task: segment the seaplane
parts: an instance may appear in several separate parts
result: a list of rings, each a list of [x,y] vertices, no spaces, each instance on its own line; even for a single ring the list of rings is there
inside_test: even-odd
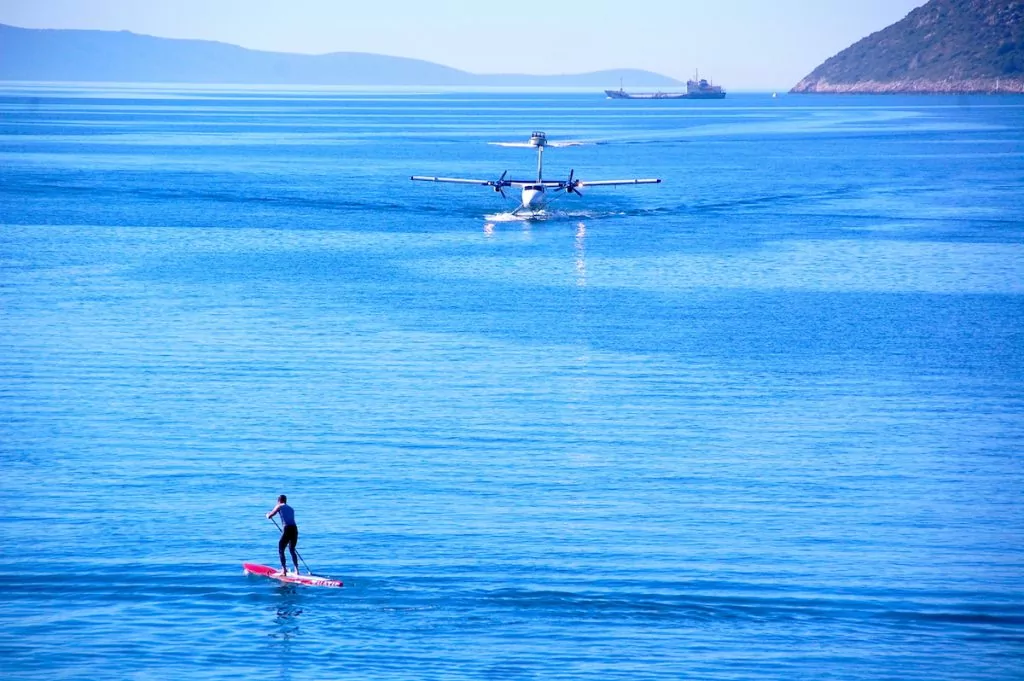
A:
[[[411,180],[418,181],[480,185],[490,187],[505,198],[505,189],[513,187],[521,189],[520,205],[511,212],[514,216],[539,217],[550,202],[556,198],[570,194],[582,195],[580,188],[603,186],[661,184],[661,178],[610,180],[591,180],[585,181],[575,177],[574,170],[570,170],[567,180],[543,180],[543,155],[546,147],[556,147],[579,146],[581,142],[550,142],[544,131],[533,131],[528,142],[497,142],[499,146],[537,148],[537,178],[527,180],[507,179],[508,171],[503,172],[499,178],[495,180],[425,176],[411,176]]]

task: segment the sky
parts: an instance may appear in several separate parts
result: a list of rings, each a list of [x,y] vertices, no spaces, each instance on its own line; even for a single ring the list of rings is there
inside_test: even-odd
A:
[[[864,37],[899,20],[926,0],[580,0],[525,3],[453,0],[0,0],[0,23],[30,28],[67,28],[121,30],[164,37],[215,40],[253,49],[314,54],[343,51],[366,52],[422,59],[477,73],[563,74],[618,68],[645,68],[683,81],[699,68],[701,75],[734,90],[787,90],[826,59]]]

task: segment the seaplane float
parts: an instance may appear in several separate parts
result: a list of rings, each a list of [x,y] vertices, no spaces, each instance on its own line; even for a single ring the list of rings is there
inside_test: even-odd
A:
[[[480,185],[490,187],[504,198],[506,188],[516,187],[521,189],[520,205],[512,211],[513,216],[538,217],[542,215],[547,205],[556,197],[572,194],[582,197],[581,188],[604,186],[657,184],[662,182],[660,178],[609,180],[589,180],[585,181],[575,177],[574,170],[570,170],[567,180],[543,180],[543,154],[546,147],[580,146],[580,142],[551,142],[547,140],[546,133],[541,131],[533,131],[528,142],[499,142],[499,146],[537,148],[537,178],[527,180],[507,179],[508,171],[503,172],[497,180],[425,176],[410,176],[412,181],[435,182]]]

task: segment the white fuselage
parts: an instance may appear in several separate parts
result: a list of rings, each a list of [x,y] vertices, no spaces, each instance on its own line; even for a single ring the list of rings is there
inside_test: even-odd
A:
[[[547,195],[544,187],[541,183],[534,185],[525,185],[522,190],[521,198],[522,208],[535,211],[541,210],[547,203]]]

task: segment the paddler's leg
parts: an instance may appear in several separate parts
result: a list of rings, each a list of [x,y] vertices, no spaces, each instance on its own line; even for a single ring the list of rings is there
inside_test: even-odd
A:
[[[284,550],[286,545],[288,544],[288,538],[287,527],[286,527],[279,540],[278,546],[280,562],[282,567],[281,571],[282,575],[286,574],[286,562]]]
[[[297,526],[294,525],[289,528],[291,531],[289,538],[288,545],[293,563],[295,567],[295,574],[300,574],[296,547],[298,536]]]

